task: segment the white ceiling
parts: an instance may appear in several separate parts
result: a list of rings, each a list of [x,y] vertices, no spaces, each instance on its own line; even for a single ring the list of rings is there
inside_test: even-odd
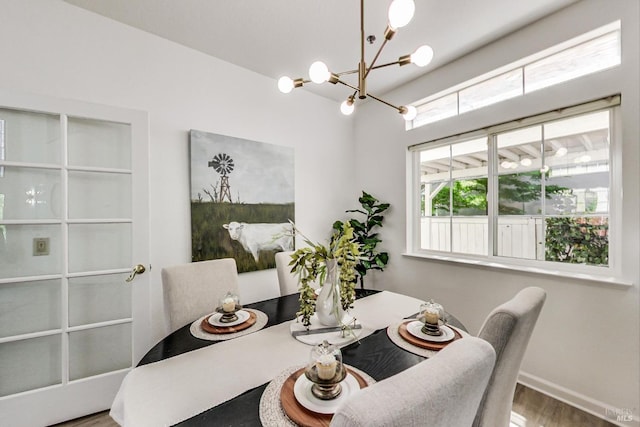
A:
[[[334,73],[357,68],[360,54],[360,10],[358,0],[64,0],[72,4],[192,48],[274,79],[284,75],[307,78],[308,67],[314,60],[323,60]],[[373,94],[382,94],[413,79],[578,0],[416,0],[416,14],[407,27],[401,29],[387,45],[376,64],[396,61],[399,56],[410,53],[419,45],[428,44],[435,50],[434,61],[423,69],[413,65],[390,67],[372,71],[367,79],[368,91]],[[389,0],[367,0],[365,7],[365,36],[375,35],[377,39],[373,46],[366,46],[366,62],[370,62],[383,39]],[[308,83],[305,88],[323,96],[340,101],[352,93],[348,87]],[[344,76],[345,81],[357,86],[354,76]]]

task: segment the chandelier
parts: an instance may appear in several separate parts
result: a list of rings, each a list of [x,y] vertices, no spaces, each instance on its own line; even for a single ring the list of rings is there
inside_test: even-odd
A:
[[[412,20],[415,10],[414,0],[393,0],[388,11],[388,22],[384,35],[384,40],[374,57],[371,64],[367,65],[365,61],[364,4],[364,0],[360,0],[360,44],[361,56],[357,69],[336,73],[331,72],[325,63],[321,61],[314,62],[309,69],[309,79],[300,78],[294,79],[283,75],[278,81],[278,87],[281,92],[288,93],[294,89],[311,82],[318,84],[328,82],[335,85],[339,83],[350,88],[354,91],[340,106],[341,112],[347,116],[354,112],[356,97],[363,100],[369,97],[397,110],[408,122],[416,117],[417,112],[415,106],[396,106],[368,92],[366,80],[372,70],[394,65],[404,66],[410,63],[423,67],[430,63],[433,57],[433,49],[427,45],[420,46],[411,54],[402,56],[396,61],[379,65],[376,62],[387,42],[393,38],[399,28],[406,26]],[[343,75],[357,74],[358,78],[357,87],[341,80]],[[376,40],[374,36],[369,36],[365,38],[371,43]]]

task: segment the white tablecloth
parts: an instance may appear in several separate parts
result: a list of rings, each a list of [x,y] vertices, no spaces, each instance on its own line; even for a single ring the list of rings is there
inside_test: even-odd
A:
[[[271,380],[280,372],[288,367],[306,363],[310,350],[309,346],[298,341],[290,335],[290,321],[251,334],[179,355],[165,360],[135,368],[126,375],[113,403],[110,414],[114,420],[123,426],[143,427],[148,426],[156,427],[173,425],[207,410]],[[351,312],[363,326],[359,336],[363,338],[380,329],[418,311],[421,301],[404,295],[384,291],[356,301]]]

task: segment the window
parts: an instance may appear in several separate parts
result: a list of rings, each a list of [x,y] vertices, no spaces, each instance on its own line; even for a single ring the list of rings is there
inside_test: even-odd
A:
[[[620,20],[612,23],[528,57],[475,78],[415,103],[418,114],[414,120],[407,123],[407,129],[411,129],[481,108],[509,99],[620,65],[621,55]]]
[[[487,255],[488,218],[487,214],[488,160],[487,137],[461,141],[441,147],[421,150],[420,154],[422,214],[421,231],[421,249],[427,249],[460,253]]]
[[[413,218],[412,253],[445,254],[532,266],[565,266],[573,271],[585,267],[605,270],[612,267],[610,247],[612,216],[611,184],[612,180],[611,155],[613,128],[619,97],[530,118],[443,140],[412,147],[414,192],[413,201],[418,218]]]
[[[6,156],[5,153],[5,130],[4,132],[5,125],[5,121],[1,119],[0,120],[0,161],[4,161]],[[4,166],[0,166],[0,178],[4,177]]]

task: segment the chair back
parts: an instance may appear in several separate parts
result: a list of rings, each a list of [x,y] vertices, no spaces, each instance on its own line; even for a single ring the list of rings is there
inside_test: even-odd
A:
[[[491,374],[495,361],[495,353],[491,345],[481,339],[473,337],[465,337],[451,343],[433,357],[395,375],[363,389],[347,399],[337,408],[330,425],[336,427],[374,426],[379,427],[415,426],[444,427],[469,427],[472,423]]]
[[[489,314],[480,330],[478,336],[491,344],[496,351],[496,364],[473,424],[474,427],[509,427],[512,405],[518,375],[525,351],[547,295],[543,289],[536,287],[529,287],[522,290],[512,299],[497,307]]]
[[[291,266],[288,265],[291,261],[291,255],[294,251],[284,251],[275,253],[275,261],[279,286],[281,296],[292,294],[298,292],[299,288],[298,279],[291,271]]]
[[[228,258],[203,261],[163,268],[161,272],[165,305],[168,314],[170,333],[198,318],[214,311],[218,305],[220,299],[229,291],[238,294],[238,277],[235,259]]]

